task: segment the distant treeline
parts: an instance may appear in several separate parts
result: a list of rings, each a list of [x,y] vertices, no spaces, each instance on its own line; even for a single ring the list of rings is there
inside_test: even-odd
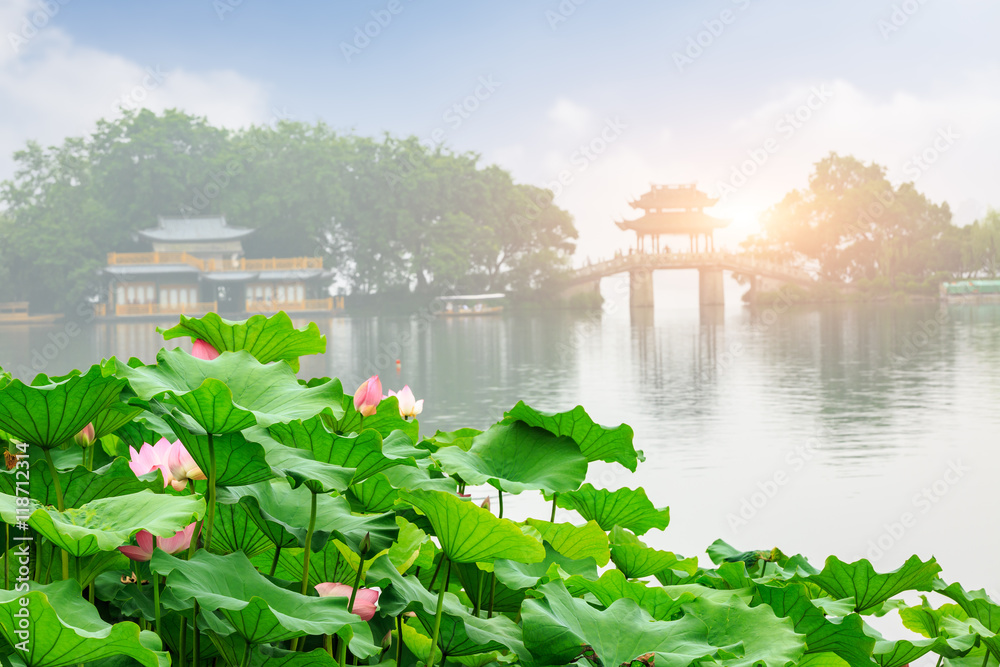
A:
[[[478,154],[457,153],[410,138],[374,138],[339,133],[321,123],[284,122],[235,130],[213,127],[204,119],[173,110],[158,115],[144,109],[115,120],[101,120],[92,136],[66,139],[61,145],[47,148],[32,142],[15,154],[17,169],[14,179],[0,184],[0,300],[29,300],[36,309],[62,310],[93,295],[96,275],[109,251],[146,251],[134,232],[156,226],[157,216],[197,216],[223,213],[231,225],[257,229],[244,243],[248,257],[321,256],[351,293],[388,295],[421,292],[500,290],[527,291],[542,288],[566,269],[578,235],[570,215],[553,204],[550,190],[514,183],[510,174],[497,166],[481,164]]]
[[[939,282],[947,278],[996,277],[1000,268],[1000,213],[993,210],[970,226],[955,227],[948,203],[934,204],[909,182],[894,187],[887,179],[885,168],[876,164],[865,164],[853,157],[832,154],[817,163],[806,189],[792,191],[761,218],[763,233],[744,242],[743,248],[775,261],[791,262],[812,270],[828,281],[850,283],[874,292],[896,291],[936,293]]]

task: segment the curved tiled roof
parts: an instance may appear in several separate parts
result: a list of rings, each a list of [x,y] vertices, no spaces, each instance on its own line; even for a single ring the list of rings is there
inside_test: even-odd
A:
[[[224,216],[213,216],[182,218],[169,218],[160,216],[159,221],[159,227],[140,231],[139,234],[144,238],[151,241],[176,243],[185,242],[206,242],[239,240],[253,233],[254,229],[232,227],[228,226]]]

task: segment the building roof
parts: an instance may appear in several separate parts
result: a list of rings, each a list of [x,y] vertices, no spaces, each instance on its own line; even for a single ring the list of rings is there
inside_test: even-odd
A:
[[[195,267],[188,264],[138,264],[134,265],[115,265],[105,266],[104,271],[108,274],[118,276],[126,275],[143,276],[159,275],[183,273],[198,274],[199,270]]]
[[[683,185],[652,185],[650,191],[644,194],[637,200],[630,202],[632,208],[648,210],[653,209],[660,210],[664,209],[671,210],[692,210],[712,207],[719,201],[712,198],[703,192],[699,191],[693,183]]]
[[[615,223],[621,230],[633,230],[640,234],[690,234],[711,232],[713,229],[726,227],[730,221],[715,218],[698,210],[694,211],[667,212],[649,213],[635,220],[627,220]]]
[[[232,227],[228,226],[224,216],[210,216],[183,218],[171,218],[160,216],[158,219],[159,227],[139,231],[140,236],[150,241],[175,243],[192,242],[211,242],[239,240],[253,233],[254,229]]]

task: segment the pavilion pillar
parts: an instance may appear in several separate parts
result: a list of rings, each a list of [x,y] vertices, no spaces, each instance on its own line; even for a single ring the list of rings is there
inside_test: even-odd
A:
[[[699,271],[699,301],[701,305],[724,305],[724,291],[723,272],[721,269],[709,268],[701,268]]]
[[[630,271],[630,304],[631,308],[652,308],[654,305],[653,273],[652,269],[646,268],[637,268]]]

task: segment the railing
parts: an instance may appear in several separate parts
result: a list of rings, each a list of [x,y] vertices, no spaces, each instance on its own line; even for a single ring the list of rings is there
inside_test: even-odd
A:
[[[293,302],[285,302],[258,300],[247,300],[246,309],[247,313],[260,312],[276,312],[281,310],[290,312],[301,311],[327,311],[342,310],[344,306],[344,297],[330,297],[319,299],[309,299]]]
[[[29,302],[8,302],[6,303],[0,303],[0,320],[9,321],[25,320],[29,318]]]
[[[216,312],[218,302],[203,302],[199,303],[193,303],[170,305],[165,305],[157,303],[135,304],[115,304],[115,315],[124,317],[135,316],[147,316],[165,314],[194,314],[210,312]]]
[[[594,277],[610,275],[617,272],[641,267],[656,268],[698,268],[710,265],[714,265],[741,272],[754,273],[804,282],[816,282],[808,272],[798,268],[759,259],[751,255],[721,252],[694,252],[690,253],[668,252],[666,253],[632,253],[580,268],[576,272],[575,279],[581,281]]]
[[[319,257],[309,257],[254,259],[241,258],[236,260],[206,259],[199,258],[186,252],[149,252],[147,253],[107,253],[107,264],[111,266],[157,265],[166,264],[184,264],[192,266],[203,272],[246,271],[316,269],[323,269],[323,259]]]

